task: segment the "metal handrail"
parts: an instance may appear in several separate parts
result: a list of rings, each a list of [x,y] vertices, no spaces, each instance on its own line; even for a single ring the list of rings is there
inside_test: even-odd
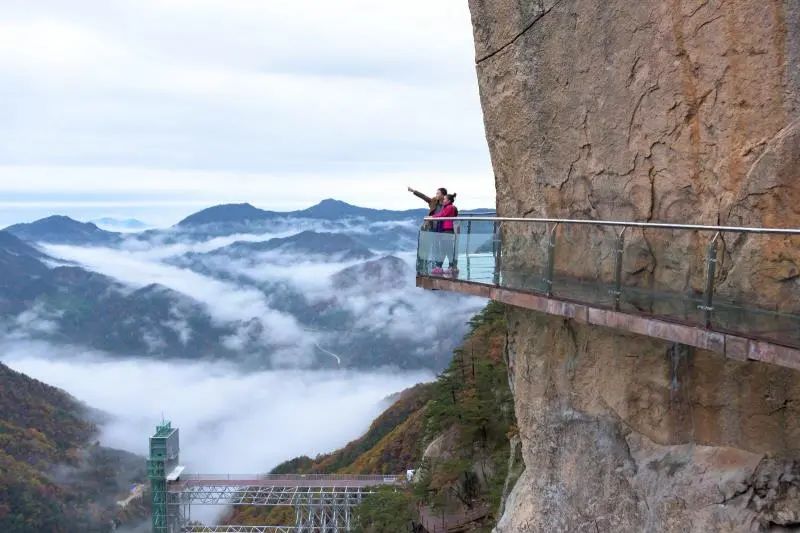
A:
[[[700,301],[687,301],[689,306],[701,312],[701,318],[685,318],[694,325],[710,330],[722,331],[731,327],[724,317],[725,309],[733,307],[739,299],[748,297],[746,292],[734,297],[733,301],[724,302],[716,309],[715,292],[719,283],[728,279],[717,274],[720,267],[720,247],[725,248],[724,235],[758,234],[783,238],[800,236],[800,228],[757,227],[606,220],[477,216],[473,217],[423,217],[428,221],[453,221],[456,237],[444,242],[453,247],[452,255],[447,255],[428,242],[430,250],[423,251],[424,242],[420,240],[417,265],[418,276],[434,275],[432,257],[421,257],[426,253],[438,255],[441,264],[449,257],[450,271],[448,275],[461,277],[457,267],[452,269],[460,244],[465,244],[466,280],[485,284],[513,289],[513,272],[505,263],[515,259],[525,259],[515,245],[511,247],[510,254],[504,253],[504,238],[510,225],[521,223],[534,224],[539,226],[518,226],[518,230],[538,229],[538,237],[536,252],[544,262],[535,268],[542,270],[532,275],[537,285],[532,290],[550,298],[556,297],[559,282],[556,278],[556,250],[561,229],[576,225],[610,228],[615,236],[614,244],[606,245],[613,254],[613,280],[606,280],[598,272],[595,276],[599,289],[608,293],[603,297],[611,300],[606,305],[615,311],[621,311],[626,303],[625,294],[639,289],[623,285],[623,258],[626,251],[626,241],[630,236],[629,228],[650,231],[698,232],[706,243],[702,261],[705,266],[701,282],[691,286],[692,294],[696,291],[695,287],[703,283]],[[485,277],[478,281],[472,278],[477,249],[472,250],[473,234],[478,234],[481,248],[491,243],[491,280]],[[753,325],[753,331],[742,332],[744,336],[781,345],[800,348],[800,338],[793,332],[790,338],[780,332],[762,331]],[[775,316],[785,315],[800,323],[800,312],[782,313],[782,308],[769,314]],[[780,300],[767,305],[776,306],[791,303],[788,297],[779,296]],[[726,286],[729,300],[736,288],[734,280]],[[769,312],[754,303],[751,312]],[[488,256],[489,249],[480,252]],[[699,250],[693,250],[692,254],[699,254]],[[531,287],[518,287],[525,291]],[[429,232],[436,238],[437,232]],[[420,236],[427,232],[423,229]]]
[[[594,225],[602,226],[668,229],[677,229],[716,232],[732,232],[745,233],[768,234],[800,235],[800,229],[794,228],[768,228],[706,225],[682,224],[651,222],[611,221],[584,219],[533,218],[511,217],[489,217],[481,216],[459,217],[434,217],[428,216],[423,219],[429,221],[442,221],[446,220],[457,221],[466,217],[471,221],[544,223]]]
[[[468,218],[473,219],[478,217],[482,217],[487,218],[485,217],[495,218],[497,214],[493,217],[494,212],[485,212],[477,213],[463,212],[459,212],[457,219],[458,218]],[[426,219],[430,219],[435,217],[426,217]]]

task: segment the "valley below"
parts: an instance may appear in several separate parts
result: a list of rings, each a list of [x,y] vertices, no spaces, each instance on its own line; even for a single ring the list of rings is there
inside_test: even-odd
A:
[[[181,463],[192,473],[235,474],[266,472],[294,456],[315,456],[341,447],[367,430],[371,421],[392,403],[391,396],[420,382],[429,382],[448,365],[454,348],[463,340],[469,319],[486,303],[479,299],[423,292],[414,288],[415,240],[420,213],[372,211],[329,199],[301,213],[264,212],[246,204],[214,207],[191,216],[172,228],[120,233],[109,232],[91,224],[57,216],[0,230],[0,362],[27,382],[47,384],[67,392],[77,420],[85,420],[85,432],[65,445],[65,455],[44,458],[37,468],[68,500],[71,491],[53,476],[68,458],[97,446],[128,454],[111,476],[127,480],[105,490],[110,502],[89,518],[75,519],[88,531],[104,531],[110,522],[129,527],[146,518],[144,459],[154,426],[165,418],[181,429]],[[29,432],[46,423],[47,417],[27,422]],[[23,489],[35,495],[35,486]]]
[[[370,371],[291,370],[244,371],[228,363],[142,361],[134,359],[100,359],[94,354],[80,354],[67,358],[54,347],[40,351],[42,356],[31,355],[31,346],[3,345],[4,363],[15,370],[68,392],[79,401],[98,410],[99,441],[104,445],[147,456],[149,436],[163,416],[181,429],[181,463],[192,473],[241,474],[266,472],[281,462],[296,455],[315,455],[338,448],[364,431],[375,416],[388,406],[391,395],[415,384],[433,380],[433,373],[426,371],[392,372]]]

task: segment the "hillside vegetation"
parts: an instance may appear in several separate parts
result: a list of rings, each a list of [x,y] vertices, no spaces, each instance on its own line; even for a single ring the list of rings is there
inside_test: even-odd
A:
[[[134,455],[101,447],[92,441],[97,429],[86,417],[85,408],[65,392],[13,371],[0,362],[0,529],[3,533],[76,532],[107,532],[113,523],[125,522],[144,515],[144,508],[132,506],[123,514],[117,509],[116,500],[127,492],[129,483],[144,481],[144,461]]]
[[[357,513],[360,531],[373,533],[394,533],[407,530],[416,518],[416,506],[425,505],[437,512],[457,513],[484,507],[489,509],[486,519],[475,526],[481,530],[490,530],[502,499],[508,475],[510,447],[509,440],[516,432],[512,398],[507,379],[507,368],[504,358],[505,332],[505,312],[501,304],[491,303],[470,321],[470,331],[446,370],[433,383],[421,384],[403,391],[387,410],[376,419],[365,434],[339,450],[313,458],[303,456],[287,461],[274,469],[272,473],[305,473],[404,474],[407,469],[417,469],[414,483],[400,491],[382,490],[370,497]],[[264,509],[241,507],[227,521],[232,524],[284,524],[293,522],[293,514],[289,508]],[[520,473],[514,470],[512,478]]]

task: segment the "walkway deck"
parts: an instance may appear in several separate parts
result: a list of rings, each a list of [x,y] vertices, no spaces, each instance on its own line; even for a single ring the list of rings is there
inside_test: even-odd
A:
[[[450,291],[482,297],[519,307],[576,320],[577,322],[611,328],[627,332],[661,339],[719,353],[737,361],[755,360],[800,370],[800,350],[744,336],[719,332],[648,316],[630,314],[559,298],[542,296],[535,293],[518,289],[511,289],[458,279],[427,276],[417,276],[417,286],[425,289]]]
[[[745,291],[725,277],[738,262],[766,271],[772,264],[760,257],[771,257],[769,250],[780,250],[780,261],[789,268],[800,269],[800,229],[757,228],[607,221],[479,217],[454,219],[456,234],[421,231],[417,257],[417,287],[450,291],[493,299],[504,303],[586,323],[691,346],[720,353],[732,359],[759,361],[800,370],[800,285],[788,273],[788,281],[772,287],[771,300],[756,302],[740,294],[753,294],[752,280],[744,277]],[[450,265],[455,257],[460,270],[448,275],[433,271],[434,264]],[[635,263],[645,278],[625,273],[624,267]],[[723,298],[716,293],[720,279],[726,279]]]

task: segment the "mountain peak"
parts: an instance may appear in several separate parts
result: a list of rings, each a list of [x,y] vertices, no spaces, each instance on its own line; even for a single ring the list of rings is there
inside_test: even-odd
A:
[[[315,207],[357,207],[353,205],[343,201],[332,198],[328,198],[320,201]]]
[[[73,226],[75,227],[98,228],[95,224],[88,222],[84,223],[65,215],[52,215],[35,221],[28,224],[31,226],[36,226],[43,227],[47,226],[54,227],[58,226],[65,227]]]
[[[367,216],[373,213],[377,212],[377,210],[366,208],[356,206],[343,201],[331,198],[327,198],[312,206],[306,209],[292,213],[293,216],[314,218],[335,219],[351,217]]]
[[[319,232],[312,230],[305,230],[288,237],[273,238],[267,241],[253,242],[238,241],[219,250],[229,253],[237,254],[243,252],[264,252],[276,250],[303,255],[307,257],[320,256],[335,257],[340,260],[368,259],[374,255],[368,248],[356,241],[350,236],[341,233]]]
[[[145,229],[149,226],[140,220],[133,218],[103,217],[89,221],[102,229],[107,229],[112,230],[119,229],[123,229],[128,231]]]
[[[356,287],[370,287],[379,286],[383,288],[400,288],[405,286],[411,276],[411,269],[403,260],[395,256],[389,255],[362,263],[344,269],[331,276],[335,288],[346,289]]]
[[[117,233],[104,231],[91,222],[81,222],[64,215],[53,215],[30,223],[17,224],[4,229],[8,232],[23,240],[75,244],[110,242],[118,237]]]
[[[271,218],[277,214],[270,211],[266,211],[255,207],[249,203],[233,203],[229,204],[221,204],[204,209],[186,217],[178,223],[178,226],[187,226],[207,224],[227,222],[244,222],[254,220],[261,220]]]

